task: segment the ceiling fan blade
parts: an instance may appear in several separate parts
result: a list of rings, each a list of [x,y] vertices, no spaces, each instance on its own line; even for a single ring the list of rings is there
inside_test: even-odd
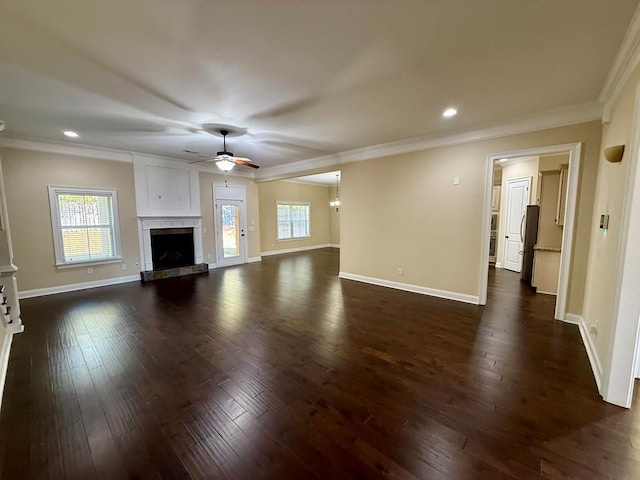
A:
[[[239,165],[246,166],[257,169],[257,168],[261,168],[259,166],[253,163],[250,159],[246,158],[238,157],[234,157],[233,161],[237,164]]]
[[[187,163],[191,164],[195,164],[202,163],[211,162],[213,159],[209,157],[205,158],[204,158],[201,160],[190,161]]]
[[[189,150],[183,150],[183,152],[195,155],[200,158],[212,159],[212,156],[200,153],[200,152]]]

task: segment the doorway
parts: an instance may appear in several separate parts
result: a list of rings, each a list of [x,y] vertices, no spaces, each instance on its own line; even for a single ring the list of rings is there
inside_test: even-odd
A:
[[[575,232],[576,205],[581,149],[581,143],[574,143],[491,154],[487,156],[485,199],[485,204],[483,216],[484,234],[481,243],[481,269],[479,297],[479,304],[486,305],[489,268],[489,253],[492,210],[492,195],[494,188],[494,163],[503,159],[560,154],[568,154],[568,160],[566,184],[563,194],[565,208],[562,214],[563,231],[561,243],[556,304],[554,318],[560,320],[566,320],[566,309],[573,240]],[[506,202],[506,190],[502,199]],[[538,189],[531,185],[531,191]],[[498,258],[504,258],[500,251]],[[501,222],[501,227],[505,224]]]
[[[241,185],[214,185],[214,214],[217,266],[222,267],[246,263],[247,259],[245,212],[245,187]]]
[[[502,267],[505,269],[520,273],[522,269],[524,233],[523,231],[526,209],[530,202],[531,177],[516,179],[507,179],[506,206],[506,214],[504,234],[504,249]]]

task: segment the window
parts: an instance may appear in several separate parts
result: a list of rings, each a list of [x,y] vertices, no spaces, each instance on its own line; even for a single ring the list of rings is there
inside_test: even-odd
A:
[[[277,202],[277,240],[305,238],[310,238],[310,203],[293,203]]]
[[[82,263],[101,262],[120,259],[120,244],[118,226],[117,203],[117,194],[115,190],[69,188],[49,186],[49,192],[56,262],[57,266],[71,265]]]

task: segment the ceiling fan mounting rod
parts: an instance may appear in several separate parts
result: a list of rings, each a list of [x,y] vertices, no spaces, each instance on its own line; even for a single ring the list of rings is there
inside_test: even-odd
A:
[[[224,154],[228,154],[226,147],[226,137],[229,133],[229,131],[225,129],[221,129],[220,132],[223,137],[223,152],[218,152],[218,155]]]

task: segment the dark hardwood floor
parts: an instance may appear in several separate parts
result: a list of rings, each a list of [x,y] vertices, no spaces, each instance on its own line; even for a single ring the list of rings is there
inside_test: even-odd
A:
[[[14,338],[0,423],[0,477],[9,480],[26,478],[205,479],[476,479],[640,479],[640,404],[628,411],[605,403],[599,397],[577,327],[553,320],[554,297],[531,294],[511,272],[491,270],[488,306],[480,307],[338,279],[338,250],[326,249],[266,258],[260,263],[211,271],[209,275],[176,278],[145,284],[127,284],[22,301],[26,332]]]

